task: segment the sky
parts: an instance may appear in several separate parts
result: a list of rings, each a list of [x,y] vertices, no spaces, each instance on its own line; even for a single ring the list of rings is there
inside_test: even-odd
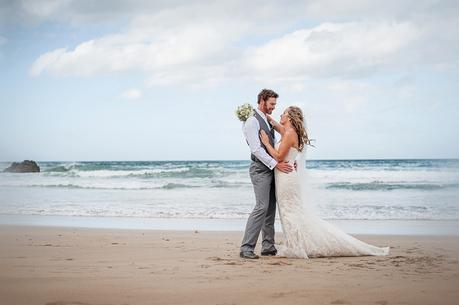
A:
[[[308,148],[307,157],[313,159],[455,158],[459,157],[459,2],[427,0],[369,1],[362,0],[276,1],[150,1],[25,0],[0,1],[0,161],[18,161],[26,159],[45,161],[136,160],[249,160],[249,150],[234,112],[238,105],[248,102],[255,106],[257,95],[262,88],[274,89],[279,95],[273,116],[277,119],[288,105],[300,106],[304,112],[310,138],[315,139],[315,148]]]

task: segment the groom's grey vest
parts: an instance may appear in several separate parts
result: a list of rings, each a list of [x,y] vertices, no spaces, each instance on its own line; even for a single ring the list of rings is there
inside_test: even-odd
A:
[[[258,120],[260,127],[260,129],[264,130],[268,136],[270,144],[274,147],[274,129],[270,129],[265,120],[255,111],[254,117]],[[251,154],[251,160],[255,162],[259,162],[263,164],[264,165],[255,155]],[[260,143],[263,148],[268,152],[268,151],[265,146],[260,139]]]
[[[240,249],[241,252],[254,251],[261,230],[262,232],[262,251],[276,251],[274,238],[275,236],[275,230],[274,225],[275,221],[276,207],[275,187],[274,178],[274,172],[252,154],[251,156],[252,162],[249,171],[250,176],[254,189],[256,204],[247,221],[246,227],[242,243]],[[270,144],[274,145],[274,131],[270,129],[268,125],[261,115],[255,112],[255,117],[259,123],[260,129],[265,131],[268,136]],[[260,145],[265,148],[263,144]]]

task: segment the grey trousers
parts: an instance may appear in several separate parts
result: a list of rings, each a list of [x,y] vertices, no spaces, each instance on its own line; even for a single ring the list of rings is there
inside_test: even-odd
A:
[[[276,250],[274,238],[275,232],[274,227],[276,208],[274,172],[258,161],[252,161],[249,171],[255,194],[256,204],[248,219],[245,230],[245,232],[240,249],[241,252],[248,251],[254,251],[260,232],[262,230],[262,251],[271,251]]]

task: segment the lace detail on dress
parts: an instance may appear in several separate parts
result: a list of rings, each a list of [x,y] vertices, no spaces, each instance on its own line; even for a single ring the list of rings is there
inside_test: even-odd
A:
[[[306,201],[301,198],[300,183],[296,171],[286,174],[275,169],[275,180],[277,204],[285,241],[285,245],[277,245],[278,251],[278,255],[282,256],[302,258],[318,257],[341,256],[389,255],[389,247],[380,248],[363,242],[344,232],[335,226],[323,220],[307,209],[302,208]],[[298,152],[295,148],[290,148],[285,160],[293,165]]]

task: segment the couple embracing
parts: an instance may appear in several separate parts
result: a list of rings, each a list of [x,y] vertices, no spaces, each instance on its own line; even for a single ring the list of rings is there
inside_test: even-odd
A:
[[[389,255],[389,247],[380,248],[363,242],[355,238],[317,216],[308,205],[303,187],[305,166],[304,161],[304,150],[310,143],[304,124],[304,117],[301,109],[295,106],[288,107],[282,114],[279,123],[270,116],[275,108],[278,96],[276,92],[264,88],[258,95],[257,106],[253,115],[244,122],[243,129],[244,135],[251,151],[250,177],[254,188],[256,203],[254,208],[248,219],[240,250],[240,257],[248,259],[259,259],[258,255],[254,252],[260,232],[262,233],[261,256],[273,256],[277,255],[295,258],[305,258],[335,256]],[[275,231],[274,227],[276,211],[276,201],[278,208],[285,241],[285,245],[275,245]],[[281,137],[279,142],[275,144],[275,132],[279,133]]]

